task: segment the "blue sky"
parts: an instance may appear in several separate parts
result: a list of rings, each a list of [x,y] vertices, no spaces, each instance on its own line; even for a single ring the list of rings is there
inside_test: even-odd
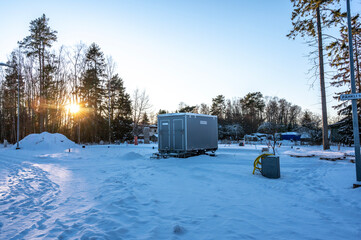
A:
[[[1,1],[0,15],[2,19],[0,45],[0,61],[4,62],[9,54],[16,46],[16,42],[28,35],[29,22],[45,13],[50,20],[51,28],[58,31],[58,42],[55,47],[62,45],[73,46],[81,41],[88,45],[95,41],[106,55],[111,55],[117,64],[117,71],[123,79],[130,94],[136,87],[147,90],[155,112],[159,109],[176,110],[181,100],[189,105],[204,103],[210,104],[213,97],[222,93],[227,98],[242,97],[249,92],[260,91],[266,96],[277,96],[319,114],[321,109],[318,82],[311,88],[312,79],[306,74],[310,66],[306,56],[310,49],[300,39],[295,41],[285,38],[291,27],[290,19],[292,7],[288,0],[216,1],[104,1]],[[332,100],[332,93],[338,90],[327,88],[329,115],[336,115],[331,106],[336,103]],[[354,5],[360,2],[352,1]]]

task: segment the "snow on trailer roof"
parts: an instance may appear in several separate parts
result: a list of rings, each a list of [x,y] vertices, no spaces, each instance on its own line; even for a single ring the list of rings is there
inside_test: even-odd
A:
[[[213,115],[200,114],[192,113],[168,113],[166,114],[161,114],[157,116],[160,117],[175,116],[185,116],[183,115],[192,116],[199,116],[208,117],[217,118],[217,116]]]

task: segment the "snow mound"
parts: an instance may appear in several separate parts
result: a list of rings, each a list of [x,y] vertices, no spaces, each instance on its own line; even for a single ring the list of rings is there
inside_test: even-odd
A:
[[[320,150],[311,150],[299,149],[295,149],[297,150],[286,151],[283,153],[294,157],[312,157],[314,156],[323,158],[336,159],[340,159],[344,157],[345,155],[346,154],[342,152],[338,152],[327,150],[326,151]]]
[[[140,154],[135,152],[130,152],[126,154],[121,158],[128,160],[142,159],[143,157],[144,156]]]
[[[42,151],[44,150],[49,151],[47,150],[56,151],[63,151],[70,148],[76,148],[79,146],[65,136],[61,134],[57,133],[53,133],[43,132],[44,133],[36,134],[31,134],[27,136],[19,142],[20,147],[21,149]],[[15,145],[12,147],[14,148],[17,146]]]

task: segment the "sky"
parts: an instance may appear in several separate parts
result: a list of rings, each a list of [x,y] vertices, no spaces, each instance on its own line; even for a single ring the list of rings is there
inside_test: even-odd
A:
[[[0,62],[5,62],[11,51],[17,47],[17,43],[29,34],[29,23],[44,13],[50,19],[49,24],[52,29],[58,31],[58,40],[54,47],[58,49],[61,45],[72,46],[82,42],[88,45],[94,42],[99,45],[105,55],[111,55],[117,66],[116,72],[123,78],[125,87],[130,95],[137,88],[147,90],[154,111],[161,109],[172,111],[177,109],[181,101],[188,105],[211,104],[212,98],[222,94],[228,99],[243,97],[250,92],[260,92],[265,96],[276,96],[319,114],[321,110],[319,80],[312,78],[307,73],[312,66],[306,56],[310,50],[302,39],[290,40],[286,36],[291,29],[291,20],[292,4],[287,0],[234,0],[192,0],[179,1],[171,0],[138,0],[98,1],[92,0],[64,1],[27,1],[23,0],[13,1],[0,0],[0,15],[2,19],[0,43]],[[329,87],[326,89],[329,115],[334,117],[336,113],[331,107],[337,103],[332,98],[333,94],[339,90]],[[354,0],[351,6],[357,8],[361,2]]]

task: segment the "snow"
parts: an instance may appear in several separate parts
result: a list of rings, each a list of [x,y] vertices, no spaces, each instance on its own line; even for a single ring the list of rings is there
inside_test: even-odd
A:
[[[281,135],[302,135],[300,133],[294,132],[283,132],[285,133],[281,133]]]
[[[301,134],[301,139],[310,139],[311,137],[312,136],[308,133],[305,133],[305,132]]]
[[[360,239],[361,231],[361,188],[353,189],[352,185],[355,181],[355,164],[343,160],[332,162],[318,160],[320,155],[350,154],[353,148],[343,148],[338,152],[335,148],[330,151],[322,151],[320,147],[312,147],[300,146],[298,150],[287,145],[277,149],[281,164],[281,179],[268,179],[259,174],[252,175],[253,161],[261,152],[263,146],[247,145],[243,147],[236,145],[219,145],[216,157],[200,156],[184,159],[171,158],[167,159],[151,159],[150,155],[158,150],[156,145],[99,145],[76,148],[69,152],[51,147],[46,148],[29,140],[32,144],[27,145],[24,140],[21,151],[7,148],[0,148],[0,239],[201,239]],[[304,153],[314,153],[317,157],[305,158],[294,158],[289,156],[290,151],[298,151]]]
[[[293,149],[288,151],[284,151],[283,153],[291,156],[306,157],[310,157],[312,156],[326,158],[334,159],[341,158],[345,158],[346,156],[346,152],[338,151],[334,151],[330,150],[326,151],[320,150],[310,150],[310,148],[299,148],[297,147]]]
[[[74,142],[70,140],[65,136],[63,134],[55,133],[54,134],[46,132],[43,132],[39,134],[31,134],[27,136],[19,142],[19,144],[20,148],[25,150],[42,151],[58,151],[65,150],[71,148],[76,148],[78,147]],[[16,143],[15,145],[11,148],[16,148]]]
[[[160,114],[159,116],[163,117],[170,116],[193,116],[195,117],[200,116],[210,118],[215,118],[218,116],[203,114],[193,113],[185,112],[183,113],[172,113]]]

